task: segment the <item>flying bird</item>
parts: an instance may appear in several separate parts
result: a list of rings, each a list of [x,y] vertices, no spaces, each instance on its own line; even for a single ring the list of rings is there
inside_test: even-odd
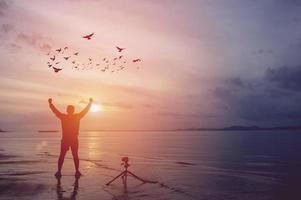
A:
[[[118,52],[122,52],[125,48],[123,48],[116,46],[116,47],[118,51]]]
[[[91,38],[94,34],[95,33],[91,33],[91,34],[83,36],[82,37],[88,40],[92,39]]]
[[[57,73],[63,69],[59,68],[53,67],[55,73]]]
[[[93,59],[89,58],[88,57],[89,61],[93,61],[91,60]]]
[[[56,65],[60,63],[61,62],[57,62],[55,63]]]
[[[75,60],[71,62],[73,63],[71,64],[75,64]]]
[[[112,60],[115,61],[117,60],[117,57],[116,57]]]
[[[48,64],[49,69],[51,67],[53,66],[50,64]]]
[[[58,49],[55,50],[60,53],[62,49],[60,48]]]
[[[53,58],[49,58],[53,61],[55,60],[55,55],[54,54]]]
[[[74,55],[76,56],[80,53],[78,52],[74,53]]]
[[[122,56],[119,56],[119,60],[120,59],[124,56],[120,55]]]
[[[64,52],[68,50],[68,49],[67,45],[66,48],[65,46],[62,52],[63,55],[64,53]]]
[[[106,61],[106,58],[103,58],[103,61]]]
[[[68,60],[71,56],[67,57],[64,57],[65,60]]]
[[[133,63],[137,62],[141,62],[141,59],[135,59],[131,62],[135,62]]]

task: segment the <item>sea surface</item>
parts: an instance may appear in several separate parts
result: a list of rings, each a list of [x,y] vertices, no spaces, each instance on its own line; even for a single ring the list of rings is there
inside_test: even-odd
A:
[[[60,145],[60,133],[18,132],[12,132],[0,133],[0,199],[11,200],[69,199],[88,200],[110,199],[137,200],[183,200],[188,199],[205,200],[301,200],[301,131],[277,131],[193,131],[189,132],[181,131],[150,131],[146,132],[138,131],[134,132],[126,131],[81,131],[79,141],[80,168],[83,175],[78,181],[74,177],[74,167],[70,150],[67,154],[62,172],[63,176],[59,182],[53,175],[56,171]],[[107,187],[105,184],[120,173],[123,169],[121,162],[122,156],[129,156],[129,170],[140,177],[157,183],[144,183],[132,177],[128,177],[127,187],[124,187],[122,180],[119,178]]]

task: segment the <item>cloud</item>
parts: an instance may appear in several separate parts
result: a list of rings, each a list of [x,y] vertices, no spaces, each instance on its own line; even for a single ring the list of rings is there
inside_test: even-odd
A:
[[[19,42],[29,46],[43,52],[47,52],[51,50],[51,45],[44,41],[47,39],[45,38],[40,34],[32,34],[20,33],[18,34],[17,35],[17,39]]]
[[[0,25],[0,38],[2,41],[0,44],[0,46],[7,47],[7,45],[10,49],[10,43],[15,43],[15,40],[11,41],[12,37],[14,37],[15,33],[15,26],[13,24],[7,23],[3,23],[5,24]]]
[[[222,109],[227,116],[233,116],[237,119],[242,119],[250,123],[256,123],[260,125],[273,124],[295,124],[300,122],[296,120],[301,118],[301,106],[299,102],[301,101],[301,79],[300,81],[301,73],[301,67],[276,67],[274,68],[270,68],[266,70],[263,77],[250,80],[243,80],[240,78],[230,78],[222,82],[222,85],[216,87],[213,91],[213,95],[218,98],[218,105],[226,109]],[[252,84],[252,88],[248,86]]]
[[[0,0],[0,16],[3,16],[5,12],[8,7],[8,1],[4,0]]]
[[[153,108],[153,105],[149,104],[143,104],[141,105],[145,108]]]
[[[279,113],[281,113],[281,109],[282,105],[280,107],[279,102],[280,101],[275,101],[270,98],[268,98],[264,96],[258,95],[259,96],[255,95],[248,94],[248,95],[242,97],[237,100],[236,104],[236,108],[235,108],[240,116],[244,119],[252,121],[259,122],[263,121],[265,122],[270,121],[279,120]]]
[[[157,114],[161,116],[176,118],[214,118],[218,116],[211,114],[192,113],[189,113],[175,112],[162,111],[157,113]]]
[[[300,93],[301,89],[301,67],[291,67],[283,66],[281,67],[275,68],[271,69],[271,68],[267,70],[265,76],[267,80],[272,82],[276,84],[278,86],[284,89],[288,90],[299,91]]]
[[[274,51],[270,49],[259,49],[255,51],[253,51],[254,56],[255,55],[261,55],[270,54],[274,54]]]
[[[233,95],[231,91],[231,89],[224,87],[216,87],[213,92],[213,94],[217,97],[221,99],[228,99],[232,97]]]
[[[162,116],[171,117],[178,117],[176,118],[181,117],[179,118],[186,117],[199,117],[199,115],[197,114],[187,114],[175,112],[158,112],[157,114]]]
[[[39,35],[30,35],[23,33],[19,33],[17,37],[18,40],[27,44],[31,46],[35,46],[37,45],[37,41],[41,38]]]
[[[301,22],[301,18],[300,17],[296,17],[296,16],[292,18],[292,21],[296,23],[296,24],[300,24]]]
[[[9,43],[7,46],[9,50],[13,53],[19,52],[22,48],[20,45],[13,43]]]
[[[49,52],[51,49],[52,48],[50,44],[44,43],[39,45],[39,49],[43,51],[44,52]]]
[[[294,6],[301,7],[301,3],[300,0],[279,0],[280,2],[286,5],[291,6],[293,6],[296,7]]]
[[[102,103],[103,106],[112,107],[116,107],[124,109],[132,109],[135,107],[131,104],[126,103],[118,102],[113,103],[115,102],[109,103],[110,102],[106,102]]]
[[[132,109],[135,107],[131,104],[120,102],[100,102],[99,104],[100,104],[105,107],[114,107],[124,109]],[[84,100],[79,101],[80,104],[88,104],[88,101]],[[95,102],[97,105],[98,103],[99,102]]]
[[[14,25],[10,24],[2,24],[1,27],[1,31],[5,33],[8,33],[14,30],[15,26],[14,28]]]
[[[236,77],[228,79],[225,81],[231,84],[235,85],[239,87],[243,87],[244,85],[244,84],[240,78],[239,77]]]

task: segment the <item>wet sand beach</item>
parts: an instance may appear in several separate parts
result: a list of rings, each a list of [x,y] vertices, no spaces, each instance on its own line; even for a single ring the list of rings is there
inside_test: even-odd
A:
[[[82,132],[80,138],[80,168],[83,175],[80,179],[76,180],[74,176],[74,167],[71,152],[68,152],[63,168],[63,176],[59,182],[54,176],[56,170],[60,138],[58,133],[17,132],[1,133],[0,152],[0,199],[33,199],[126,199],[130,200],[147,199],[242,199],[250,200],[267,199],[295,199],[300,196],[298,189],[300,182],[300,168],[301,160],[298,155],[300,148],[296,140],[301,138],[298,132],[289,132],[285,134],[278,132],[237,132],[233,133],[215,132]],[[127,189],[123,187],[122,180],[118,179],[109,186],[104,185],[123,170],[119,159],[123,156],[128,156],[130,165],[129,170],[146,179],[159,182],[155,184],[143,184],[137,180],[129,177]],[[125,140],[130,136],[131,140]]]

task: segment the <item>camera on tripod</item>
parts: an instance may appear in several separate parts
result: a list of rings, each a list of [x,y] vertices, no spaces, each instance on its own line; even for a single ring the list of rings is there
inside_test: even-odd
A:
[[[122,161],[121,165],[123,165],[125,169],[125,170],[118,175],[110,181],[107,183],[106,184],[106,185],[110,185],[113,182],[118,178],[121,177],[123,181],[124,186],[126,186],[127,182],[127,177],[128,175],[131,176],[136,179],[139,180],[144,183],[159,183],[156,181],[152,181],[146,180],[142,178],[139,177],[128,170],[129,165],[130,166],[128,162],[129,162],[129,158],[127,157],[122,157],[121,160]]]

